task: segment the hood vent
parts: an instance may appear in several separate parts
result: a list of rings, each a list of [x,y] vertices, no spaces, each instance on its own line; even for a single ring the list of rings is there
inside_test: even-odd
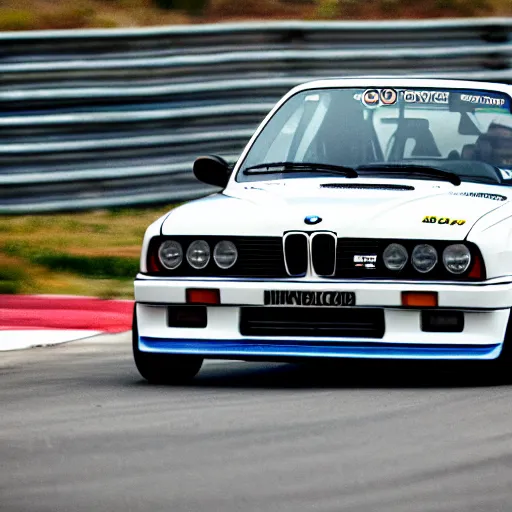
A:
[[[415,190],[413,186],[405,185],[383,184],[355,184],[333,183],[320,184],[320,188],[352,189],[367,190],[391,190],[404,191]]]

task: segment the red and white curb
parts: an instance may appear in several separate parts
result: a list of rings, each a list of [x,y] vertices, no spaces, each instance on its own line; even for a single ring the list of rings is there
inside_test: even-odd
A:
[[[0,295],[0,351],[15,350],[39,346],[58,344],[106,333],[119,333],[131,330],[133,306],[133,300],[108,300],[91,297],[44,295],[31,296],[27,295]]]

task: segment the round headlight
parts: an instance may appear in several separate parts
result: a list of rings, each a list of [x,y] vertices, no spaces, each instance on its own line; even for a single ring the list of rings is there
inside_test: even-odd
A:
[[[188,262],[193,268],[198,269],[202,269],[206,267],[210,259],[210,248],[207,242],[203,240],[198,240],[191,243],[187,250],[186,256]]]
[[[454,244],[445,248],[443,252],[443,262],[448,271],[454,274],[463,274],[468,268],[471,261],[471,255],[469,250],[464,244]]]
[[[412,253],[411,260],[414,267],[417,271],[422,273],[426,273],[432,270],[435,266],[438,260],[437,252],[433,246],[426,244],[422,244],[415,247]]]
[[[214,260],[219,267],[223,269],[228,269],[232,267],[235,263],[238,257],[238,253],[236,247],[232,242],[228,241],[221,241],[217,243],[214,249],[213,256]]]
[[[166,269],[174,270],[182,263],[183,259],[183,250],[181,244],[175,241],[164,241],[160,246],[158,252],[158,256],[161,263]]]
[[[393,243],[388,245],[383,254],[383,260],[386,267],[390,270],[395,271],[399,271],[403,269],[407,262],[408,258],[408,254],[406,248],[399,244]]]

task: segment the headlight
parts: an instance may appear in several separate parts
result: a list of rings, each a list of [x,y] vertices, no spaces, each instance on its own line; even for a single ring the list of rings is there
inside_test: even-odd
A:
[[[160,246],[158,252],[158,256],[161,263],[166,269],[174,270],[182,263],[183,259],[183,250],[181,244],[175,241],[164,241]]]
[[[228,269],[232,267],[235,263],[238,257],[238,253],[236,247],[232,242],[228,241],[222,241],[217,243],[214,249],[213,256],[214,260],[219,267],[223,269]]]
[[[469,250],[464,244],[454,244],[454,245],[447,246],[443,252],[443,262],[448,271],[454,274],[462,274],[467,270],[471,262],[471,255]]]
[[[189,264],[194,268],[199,270],[206,267],[210,259],[210,248],[207,242],[203,240],[198,240],[191,243],[187,250],[186,256]]]
[[[413,251],[411,258],[412,264],[417,271],[422,273],[426,273],[432,270],[436,264],[438,260],[438,256],[435,248],[430,245],[426,244],[422,244],[416,246]]]
[[[383,254],[383,260],[386,267],[390,270],[395,271],[399,271],[403,269],[407,262],[408,258],[408,254],[406,248],[399,244],[393,243],[388,245]]]

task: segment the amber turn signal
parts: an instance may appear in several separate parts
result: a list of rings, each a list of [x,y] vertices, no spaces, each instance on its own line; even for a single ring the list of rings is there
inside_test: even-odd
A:
[[[438,296],[437,292],[402,292],[402,306],[411,307],[438,307]]]

